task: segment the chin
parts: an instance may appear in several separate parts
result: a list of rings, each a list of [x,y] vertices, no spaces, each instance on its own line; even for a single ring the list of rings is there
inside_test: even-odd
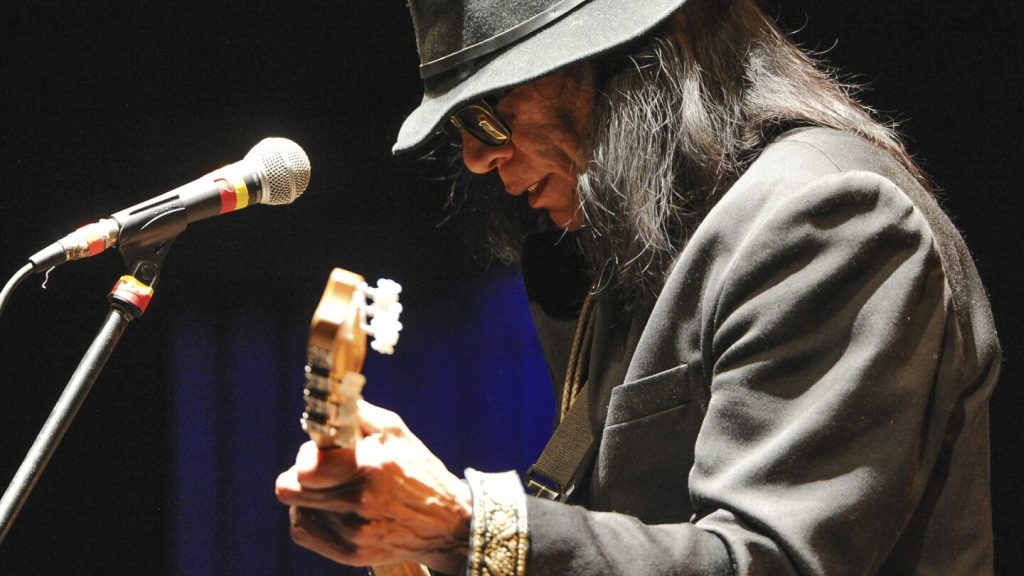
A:
[[[554,224],[559,228],[568,232],[574,232],[580,229],[582,225],[582,223],[579,219],[575,218],[570,214],[561,213],[557,214],[549,212],[549,217]]]

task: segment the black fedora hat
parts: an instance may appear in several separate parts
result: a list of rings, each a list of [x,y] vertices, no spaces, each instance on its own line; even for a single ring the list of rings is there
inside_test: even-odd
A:
[[[421,63],[420,70],[425,89],[422,103],[405,119],[393,150],[397,153],[413,149],[425,142],[458,107],[487,93],[529,82],[565,66],[614,49],[647,33],[670,16],[686,0],[409,0]]]

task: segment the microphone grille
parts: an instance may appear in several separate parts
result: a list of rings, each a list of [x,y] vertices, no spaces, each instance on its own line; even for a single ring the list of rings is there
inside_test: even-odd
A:
[[[245,160],[255,162],[265,177],[266,189],[260,203],[274,205],[289,204],[301,195],[308,186],[310,177],[310,163],[306,154],[298,144],[286,138],[266,138],[260,142],[246,155]]]

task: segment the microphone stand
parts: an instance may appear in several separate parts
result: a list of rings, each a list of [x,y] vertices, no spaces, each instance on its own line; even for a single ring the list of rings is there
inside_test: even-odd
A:
[[[152,216],[127,221],[121,231],[120,251],[129,271],[128,275],[122,276],[109,295],[110,310],[100,329],[62,393],[0,501],[0,544],[4,540],[19,513],[103,368],[130,322],[143,314],[151,298],[170,245],[187,224],[184,207]]]

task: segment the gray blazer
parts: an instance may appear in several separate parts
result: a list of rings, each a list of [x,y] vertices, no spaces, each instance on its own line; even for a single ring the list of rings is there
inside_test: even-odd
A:
[[[999,372],[1000,352],[987,298],[962,239],[936,203],[893,158],[853,135],[812,127],[790,132],[771,144],[713,208],[682,251],[653,309],[622,318],[608,301],[599,300],[589,369],[591,418],[598,444],[587,486],[574,505],[529,498],[529,574],[991,574],[992,556],[987,403]],[[541,335],[556,361],[565,354],[552,337]]]

